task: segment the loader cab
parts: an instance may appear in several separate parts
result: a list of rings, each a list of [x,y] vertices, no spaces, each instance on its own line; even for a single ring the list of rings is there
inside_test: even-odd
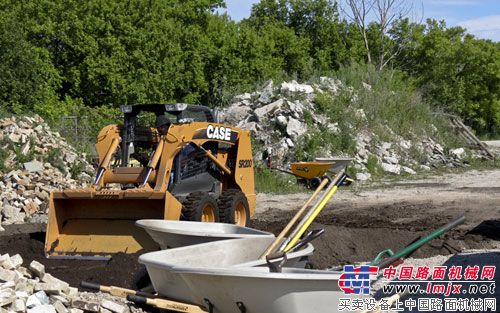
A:
[[[124,115],[124,122],[121,131],[121,136],[122,140],[121,144],[120,161],[119,163],[121,167],[126,167],[138,165],[137,161],[140,163],[145,160],[136,160],[136,162],[131,162],[131,155],[143,153],[146,151],[151,151],[159,140],[159,134],[151,128],[155,125],[155,118],[163,114],[174,124],[180,124],[194,122],[217,122],[218,118],[218,112],[207,107],[196,105],[190,105],[183,103],[175,104],[145,104],[125,105],[121,106],[121,110]]]
[[[194,122],[218,122],[217,112],[203,106],[182,104],[143,104],[141,105],[126,105],[121,107],[124,117],[124,122],[121,132],[121,138],[120,167],[146,167],[160,139],[159,133],[154,129],[155,121],[160,115],[162,120],[168,119],[171,124],[182,124]],[[185,145],[173,160],[172,173],[169,178],[168,191],[180,197],[188,194],[193,190],[218,193],[220,188],[220,174],[215,165],[205,157],[203,152],[194,148],[190,145]],[[219,146],[218,142],[207,142],[202,147],[216,155]]]

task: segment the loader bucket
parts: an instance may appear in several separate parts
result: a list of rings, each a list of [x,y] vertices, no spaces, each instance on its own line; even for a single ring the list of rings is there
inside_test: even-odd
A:
[[[165,218],[167,198],[163,192],[162,197],[150,198],[139,197],[135,198],[126,197],[118,196],[99,197],[92,193],[77,195],[66,194],[62,192],[53,192],[50,198],[48,220],[45,245],[45,252],[47,257],[75,258],[108,258],[111,254],[120,253],[135,253],[142,249],[155,250],[159,247],[147,234],[143,229],[135,226],[135,221],[141,219],[161,219]]]

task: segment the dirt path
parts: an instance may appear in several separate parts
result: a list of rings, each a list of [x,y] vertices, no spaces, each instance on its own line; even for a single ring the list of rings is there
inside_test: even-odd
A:
[[[459,174],[452,174],[419,180],[386,183],[384,187],[357,191],[339,190],[311,228],[324,228],[327,232],[315,242],[316,252],[312,259],[314,265],[320,268],[348,262],[371,260],[379,251],[389,248],[395,251],[402,248],[419,236],[426,234],[459,216],[465,215],[466,219],[465,223],[427,245],[415,253],[414,257],[424,257],[440,254],[446,254],[465,249],[500,249],[500,170],[472,171]],[[260,194],[258,198],[258,209],[253,223],[256,228],[267,229],[278,233],[311,194],[275,195]]]

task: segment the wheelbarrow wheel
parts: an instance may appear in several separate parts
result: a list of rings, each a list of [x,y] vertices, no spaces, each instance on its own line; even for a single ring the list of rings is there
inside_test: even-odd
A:
[[[308,185],[310,189],[314,190],[318,189],[317,188],[321,183],[321,178],[317,177],[315,177],[309,180],[309,184]]]
[[[182,214],[183,220],[191,221],[208,222],[219,222],[219,210],[218,205],[216,201],[211,195],[206,192],[193,192],[187,196],[185,201],[183,203]]]
[[[241,226],[247,226],[250,218],[248,201],[246,197],[240,190],[234,189],[230,189],[223,192],[220,196],[218,201],[219,207],[219,213],[220,221],[224,223],[235,224]]]

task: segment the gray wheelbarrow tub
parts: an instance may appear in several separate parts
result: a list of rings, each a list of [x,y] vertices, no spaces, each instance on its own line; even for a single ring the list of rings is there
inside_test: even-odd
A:
[[[221,223],[208,223],[184,221],[160,220],[150,219],[136,220],[136,225],[143,228],[152,238],[156,242],[160,245],[161,249],[174,248],[186,246],[220,240],[262,236],[273,238],[275,236],[271,233],[237,225]]]
[[[208,299],[214,308],[214,313],[223,313],[238,312],[237,302],[243,303],[247,313],[302,313],[306,312],[323,313],[337,312],[339,298],[348,298],[338,287],[338,280],[341,274],[337,272],[288,268],[283,268],[281,273],[270,273],[268,268],[263,267],[245,268],[200,268],[184,266],[174,269],[184,280],[191,290],[194,302],[200,305],[204,305],[204,299]]]
[[[273,241],[274,237],[263,236],[231,240],[224,240],[166,250],[157,251],[144,254],[139,257],[139,262],[145,265],[149,276],[156,292],[162,296],[184,302],[194,302],[189,288],[175,271],[175,267],[195,267],[200,268],[223,267],[225,268],[234,266],[239,268],[242,266],[265,266],[268,272],[266,261],[258,258]],[[306,257],[313,253],[314,248],[310,243],[301,250],[287,254],[286,266],[304,266]],[[282,261],[280,259],[276,259],[273,263]]]

